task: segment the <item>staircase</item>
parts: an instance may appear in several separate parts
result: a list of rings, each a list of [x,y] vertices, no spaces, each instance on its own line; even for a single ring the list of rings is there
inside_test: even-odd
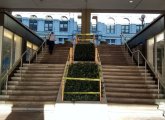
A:
[[[135,65],[132,61],[132,60],[128,53],[124,51],[124,46],[116,46],[104,45],[99,47],[100,58],[103,65],[102,67],[103,73],[104,84],[105,88],[105,92],[107,100],[108,103],[137,104],[153,104],[155,103],[155,99],[158,98],[158,90],[157,85],[154,79],[148,70],[147,69],[146,80],[145,77],[145,70],[144,66],[139,66],[141,67],[135,66]],[[162,94],[160,94],[160,97],[162,97]]]
[[[103,64],[108,65],[135,65],[133,61],[132,63],[132,59],[128,53],[129,52],[124,51],[124,46],[120,45],[116,46],[117,45],[101,45],[98,47],[101,61],[102,65],[105,65]]]
[[[35,105],[42,105],[46,103],[55,103],[56,101],[59,90],[61,83],[63,73],[69,50],[68,46],[57,45],[55,49],[54,50],[52,55],[49,55],[47,48],[41,53],[39,55],[37,61],[31,64],[23,64],[23,67],[21,67],[17,70],[16,71],[11,79],[8,83],[7,91],[3,89],[3,94],[9,93],[8,94],[1,97],[0,96],[0,101],[4,101],[6,102],[13,103],[16,105],[30,105],[28,106]]]

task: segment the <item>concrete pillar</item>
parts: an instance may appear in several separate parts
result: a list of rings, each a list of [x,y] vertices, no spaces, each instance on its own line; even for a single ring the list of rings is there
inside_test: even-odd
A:
[[[89,33],[90,33],[90,25],[91,11],[88,9],[83,9],[82,12],[82,29],[81,27],[82,34]]]

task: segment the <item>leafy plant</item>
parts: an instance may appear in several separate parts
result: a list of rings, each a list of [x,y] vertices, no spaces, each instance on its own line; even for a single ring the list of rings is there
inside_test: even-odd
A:
[[[70,77],[83,78],[99,78],[99,69],[97,64],[93,63],[78,63],[76,64],[72,64],[69,66],[68,75],[66,76]]]
[[[94,61],[95,57],[95,48],[94,44],[90,43],[92,44],[77,44],[75,48],[74,59],[76,61]]]

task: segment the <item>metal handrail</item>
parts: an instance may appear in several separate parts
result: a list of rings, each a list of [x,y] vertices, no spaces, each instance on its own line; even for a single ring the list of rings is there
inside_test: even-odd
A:
[[[6,73],[1,79],[2,83],[4,80],[5,84],[6,93],[7,95],[7,89],[8,85],[7,87],[8,83],[8,79],[9,75],[13,72],[20,62],[21,62],[21,67],[22,65],[22,59],[24,55],[29,51],[27,50],[21,55],[20,59],[19,59],[13,64],[12,68],[8,69],[7,69]],[[0,84],[0,89],[2,86],[2,84]],[[6,80],[3,79],[7,78],[6,79]]]
[[[138,58],[137,57],[138,61],[137,59],[138,65],[139,68],[139,61],[140,57],[139,59],[139,53],[141,55],[145,62],[145,81],[146,79],[146,74],[147,64],[150,69],[154,74],[154,75],[156,78],[158,82],[158,86],[157,84],[158,88],[158,92],[157,90],[158,94],[158,98],[159,98],[159,94],[160,84],[160,82],[162,86],[165,90],[165,87],[162,82],[161,78],[159,77],[158,73],[156,73],[153,67],[144,56],[141,52],[140,50],[137,50],[133,52],[128,45],[126,40],[125,39],[125,44],[127,47],[132,56],[132,61],[133,59],[134,54],[136,54],[137,52]]]
[[[14,64],[13,66],[12,64],[12,68],[8,69],[5,75],[1,78],[0,85],[0,91],[2,86],[1,82],[2,80],[3,82],[2,83],[6,82],[5,83],[6,96],[7,94],[8,82],[8,78],[9,76],[15,69],[19,64],[20,62],[20,66],[21,68],[23,65],[23,60],[24,54],[25,56],[28,51],[28,49],[21,55],[20,59],[17,60]],[[43,51],[43,46],[46,41],[45,40],[37,50],[36,49],[34,55],[32,55],[34,56],[30,55],[34,53],[29,54],[29,65],[31,62],[31,58],[33,58],[36,54],[36,60],[37,58],[37,54],[38,52],[41,48],[42,46],[42,53]],[[20,68],[20,78],[22,81],[22,69]],[[4,80],[6,77],[6,80],[4,81]]]

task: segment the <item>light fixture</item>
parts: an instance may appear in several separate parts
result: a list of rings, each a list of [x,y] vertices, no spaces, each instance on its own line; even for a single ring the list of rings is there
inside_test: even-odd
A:
[[[129,0],[129,3],[133,3],[133,0]]]

